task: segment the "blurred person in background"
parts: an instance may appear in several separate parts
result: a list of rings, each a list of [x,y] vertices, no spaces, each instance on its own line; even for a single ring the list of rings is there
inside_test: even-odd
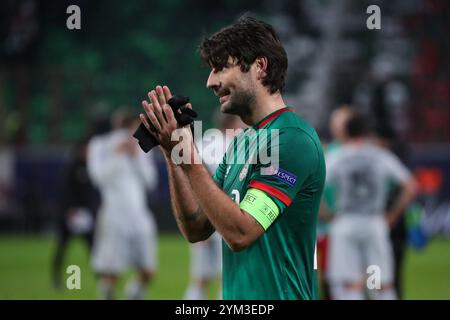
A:
[[[378,266],[380,287],[370,291],[369,296],[374,299],[397,299],[394,284],[394,270],[391,244],[389,240],[389,228],[395,225],[405,209],[416,196],[418,188],[414,178],[409,171],[400,161],[397,157],[390,152],[376,145],[369,140],[369,129],[368,122],[363,116],[354,113],[346,123],[346,138],[342,147],[327,157],[327,183],[332,184],[336,189],[336,206],[330,229],[329,266],[327,274],[330,285],[332,299],[360,300],[365,298],[365,283],[369,266]],[[387,188],[389,179],[397,182],[401,189],[389,212],[385,213],[388,192]]]
[[[324,188],[323,199],[325,205],[321,205],[319,216],[317,232],[317,248],[318,262],[319,280],[321,295],[321,299],[330,300],[329,284],[326,277],[328,262],[329,230],[329,222],[328,218],[336,208],[335,197],[336,190],[329,184],[325,184]],[[324,147],[325,157],[327,157],[341,146],[344,142],[346,138],[346,130],[345,126],[347,121],[353,113],[352,108],[348,105],[339,105],[331,114],[329,124],[329,128],[332,140]]]
[[[407,210],[405,207],[405,212],[401,214],[398,220],[390,227],[390,239],[392,247],[394,261],[394,284],[397,294],[398,299],[402,299],[403,295],[403,271],[404,257],[408,239],[405,215]],[[379,126],[376,131],[375,142],[381,147],[392,152],[402,160],[404,159],[403,146],[396,140],[394,131],[388,126]],[[401,186],[394,180],[388,181],[388,193],[386,207],[388,212],[394,204],[396,199],[401,191]]]
[[[102,199],[97,221],[92,260],[93,267],[98,277],[100,299],[116,299],[115,288],[120,276],[131,267],[136,268],[139,273],[137,278],[130,281],[126,286],[126,295],[128,299],[143,299],[147,286],[153,277],[157,266],[157,230],[153,215],[147,204],[147,190],[153,190],[157,185],[157,169],[152,159],[140,150],[137,143],[132,134],[140,123],[126,111],[116,111],[113,116],[113,130],[109,133],[95,137],[90,141],[88,149],[88,172],[100,191]]]
[[[5,119],[9,120],[6,128],[9,132],[11,141],[18,146],[26,145],[29,141],[27,134],[27,129],[31,122],[31,110],[33,90],[33,70],[39,60],[39,44],[42,37],[42,22],[41,1],[35,0],[16,0],[14,1],[1,1],[0,6],[0,23],[1,27],[0,36],[0,65],[2,76],[7,76],[8,81],[11,81],[12,92],[16,98],[16,103],[12,112]],[[0,118],[0,124],[3,124],[4,119]],[[3,94],[0,89],[0,100]]]
[[[185,294],[185,299],[190,300],[204,300],[207,296],[207,289],[210,282],[216,278],[221,279],[222,259],[222,240],[220,235],[216,231],[207,240],[196,243],[190,244],[190,282]],[[218,125],[224,141],[219,142],[215,140],[217,136],[207,133],[213,131],[206,131],[199,152],[209,172],[213,175],[222,159],[228,146],[228,144],[239,131],[239,129],[243,129],[245,125],[238,116],[219,113],[215,115],[215,121]],[[205,150],[211,142],[218,146],[222,146],[222,150],[216,150],[212,153],[203,153],[202,150]],[[218,298],[221,299],[221,289],[219,289]]]
[[[52,279],[54,287],[58,289],[61,288],[61,270],[68,243],[74,236],[79,235],[84,238],[90,252],[93,244],[94,222],[98,202],[97,193],[87,172],[86,158],[87,148],[87,140],[81,142],[76,146],[71,159],[66,169],[62,183],[63,197],[61,215],[58,222],[58,236],[56,250],[53,259]]]

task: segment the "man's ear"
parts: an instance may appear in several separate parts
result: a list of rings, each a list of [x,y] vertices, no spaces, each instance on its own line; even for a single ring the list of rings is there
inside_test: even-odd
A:
[[[256,68],[257,74],[257,79],[260,80],[264,79],[265,78],[267,74],[268,60],[265,56],[261,56],[263,57],[258,57],[255,61]]]

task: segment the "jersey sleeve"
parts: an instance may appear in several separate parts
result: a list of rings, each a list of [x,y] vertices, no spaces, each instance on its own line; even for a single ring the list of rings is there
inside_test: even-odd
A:
[[[87,170],[90,177],[94,183],[98,186],[108,182],[113,173],[117,170],[117,164],[116,157],[112,157],[111,154],[109,144],[110,146],[110,140],[105,135],[100,137],[94,137],[89,143],[87,149]]]
[[[401,162],[398,157],[393,154],[389,152],[384,152],[383,155],[383,163],[389,177],[393,179],[395,181],[399,183],[401,183],[405,182],[411,178],[411,173],[407,167],[401,163]]]
[[[158,184],[158,170],[157,165],[152,153],[147,154],[140,150],[138,150],[138,154],[135,159],[136,163],[136,168],[143,180],[147,188],[152,193],[156,188]]]
[[[248,189],[257,189],[264,192],[275,202],[279,209],[280,214],[291,204],[296,195],[310,176],[314,174],[319,164],[319,152],[318,147],[310,136],[302,130],[297,128],[285,128],[279,130],[278,141],[272,141],[270,149],[272,155],[278,151],[278,159],[275,163],[263,164],[256,164],[249,181]]]

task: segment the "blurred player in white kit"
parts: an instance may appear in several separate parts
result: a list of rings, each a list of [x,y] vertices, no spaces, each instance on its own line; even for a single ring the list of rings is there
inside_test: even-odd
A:
[[[190,245],[190,282],[185,293],[184,299],[189,300],[205,300],[207,297],[207,291],[209,283],[216,278],[221,278],[222,266],[222,237],[215,231],[211,237],[204,241],[195,243]],[[197,146],[204,163],[211,175],[213,175],[222,159],[226,151],[228,144],[238,132],[236,130],[243,129],[246,125],[236,116],[217,112],[215,121],[220,127],[216,130],[210,130],[205,132],[200,147],[197,141]],[[219,130],[223,141],[216,140],[219,136]],[[218,299],[221,299],[221,288],[219,288]],[[214,152],[208,152],[212,148],[214,148]]]
[[[145,154],[139,147],[136,140],[131,136],[140,123],[126,111],[117,111],[113,116],[113,130],[109,133],[95,137],[90,142],[88,148],[87,168],[92,180],[100,190],[102,200],[98,215],[92,258],[92,265],[98,277],[99,293],[101,299],[116,299],[115,286],[120,276],[131,267],[136,268],[139,274],[137,278],[129,282],[126,287],[126,295],[128,299],[142,299],[145,293],[146,288],[153,276],[157,265],[157,230],[153,215],[147,204],[147,192],[157,187],[157,169],[149,154]]]
[[[365,299],[365,290],[370,289],[366,287],[367,269],[370,265],[379,267],[380,287],[368,291],[369,297],[373,299],[396,299],[396,294],[393,285],[393,256],[389,236],[389,229],[398,219],[417,194],[417,185],[409,170],[390,152],[377,146],[368,139],[369,130],[367,122],[361,115],[354,113],[346,123],[346,138],[342,147],[329,154],[326,161],[327,167],[326,181],[335,187],[336,193],[336,207],[330,230],[329,264],[327,274],[331,289],[331,299],[360,300]],[[385,213],[389,179],[396,180],[401,187],[401,191],[390,211]]]
[[[336,191],[331,184],[325,184],[323,195],[323,203],[319,212],[319,217],[317,231],[317,253],[318,261],[319,283],[321,291],[321,299],[328,300],[331,298],[329,284],[326,275],[328,265],[329,231],[330,226],[328,220],[332,217],[332,213],[335,209],[335,195]],[[339,105],[330,115],[329,125],[332,141],[327,144],[323,144],[325,153],[325,159],[332,153],[340,148],[346,138],[346,122],[353,113],[352,108],[348,105]]]

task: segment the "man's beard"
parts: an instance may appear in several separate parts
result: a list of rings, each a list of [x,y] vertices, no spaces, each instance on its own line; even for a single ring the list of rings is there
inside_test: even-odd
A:
[[[255,100],[255,96],[253,93],[246,91],[242,91],[240,92],[236,92],[231,96],[227,106],[221,111],[224,113],[236,115],[241,117],[245,117],[251,114],[254,104]]]

